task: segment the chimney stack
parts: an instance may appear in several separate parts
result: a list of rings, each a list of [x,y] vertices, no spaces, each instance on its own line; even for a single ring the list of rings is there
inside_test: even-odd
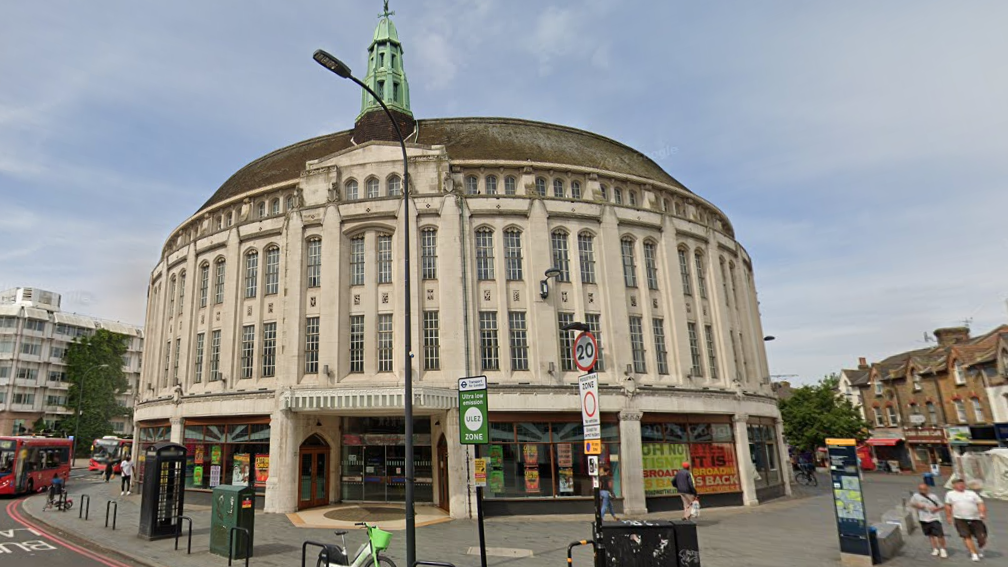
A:
[[[858,370],[865,370],[869,369],[869,367],[867,363],[866,357],[860,357],[859,360]]]
[[[934,334],[940,347],[947,347],[956,344],[968,341],[970,338],[970,329],[967,327],[948,327],[934,330]]]

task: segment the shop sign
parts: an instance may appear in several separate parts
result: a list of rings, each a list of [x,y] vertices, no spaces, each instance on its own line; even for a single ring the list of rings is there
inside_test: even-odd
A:
[[[924,443],[945,444],[945,433],[943,429],[937,428],[921,428],[919,429],[907,429],[905,433],[906,442],[911,443]]]
[[[642,448],[643,473],[645,496],[661,496],[678,494],[673,482],[675,474],[681,466],[684,461],[688,461],[690,456],[689,446],[685,444],[657,443],[643,443]]]
[[[740,481],[733,444],[709,443],[703,444],[691,444],[690,449],[690,460],[696,488],[699,494],[741,492]]]
[[[947,436],[950,444],[955,445],[969,445],[971,440],[970,428],[967,426],[951,426],[946,428]]]

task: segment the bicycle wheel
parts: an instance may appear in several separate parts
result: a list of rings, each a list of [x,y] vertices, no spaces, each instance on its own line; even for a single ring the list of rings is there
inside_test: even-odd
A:
[[[796,481],[801,485],[808,485],[809,481],[807,477],[807,473],[803,472],[798,472],[795,476]]]
[[[818,484],[817,478],[815,474],[810,472],[809,476],[811,481],[811,486],[817,486]]]
[[[396,567],[395,563],[391,559],[386,556],[379,554],[378,557],[378,563],[379,567]]]

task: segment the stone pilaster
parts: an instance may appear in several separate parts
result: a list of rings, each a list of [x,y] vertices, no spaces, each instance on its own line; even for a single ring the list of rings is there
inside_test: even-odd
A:
[[[620,465],[622,485],[623,511],[624,515],[642,515],[647,513],[644,486],[640,420],[643,412],[636,410],[622,410],[619,415],[620,423]]]
[[[297,418],[290,411],[281,408],[283,401],[279,399],[278,408],[271,414],[270,431],[270,452],[269,475],[266,484],[264,510],[269,513],[289,513],[297,511],[297,485],[298,465],[297,458],[300,442],[295,438],[298,428]]]
[[[776,444],[778,451],[778,461],[781,472],[781,476],[785,489],[785,493],[788,497],[792,495],[791,478],[792,471],[790,465],[790,461],[786,445],[783,436],[783,423],[781,418],[776,418],[775,422]]]
[[[743,495],[743,505],[748,506],[753,506],[758,504],[751,456],[748,439],[747,423],[749,415],[745,414],[736,414],[733,418],[737,463]]]

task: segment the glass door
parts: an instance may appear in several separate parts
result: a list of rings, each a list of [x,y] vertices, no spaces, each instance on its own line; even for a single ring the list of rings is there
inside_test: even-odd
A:
[[[364,446],[364,501],[386,501],[386,486],[387,482],[385,446]]]
[[[312,453],[303,452],[300,456],[299,496],[299,508],[302,508],[311,506],[312,496],[312,491],[313,465],[314,461]]]
[[[328,504],[328,477],[327,452],[320,452],[315,454],[315,463],[313,483],[314,485],[314,494],[313,505],[323,505]]]

